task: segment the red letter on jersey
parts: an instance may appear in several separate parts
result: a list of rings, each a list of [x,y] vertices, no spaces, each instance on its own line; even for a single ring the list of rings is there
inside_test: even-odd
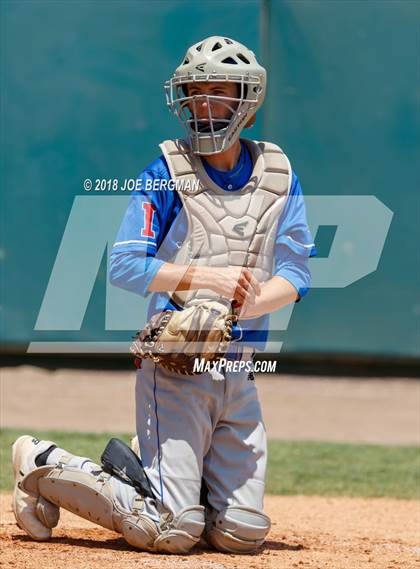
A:
[[[144,211],[144,227],[141,231],[141,236],[146,237],[155,238],[155,233],[152,228],[153,224],[153,220],[156,209],[154,205],[150,203],[143,202],[142,207]]]

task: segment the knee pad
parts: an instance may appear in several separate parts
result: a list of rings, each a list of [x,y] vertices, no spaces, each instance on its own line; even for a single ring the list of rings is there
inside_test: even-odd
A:
[[[170,516],[169,520],[161,526],[161,533],[156,540],[154,546],[154,551],[169,553],[176,553],[180,554],[188,552],[193,546],[199,542],[202,533],[205,527],[205,515],[203,506],[198,505],[184,508],[174,517]]]
[[[220,512],[212,511],[207,519],[206,528],[206,539],[212,546],[221,551],[232,553],[250,553],[256,550],[263,542],[270,528],[270,521],[269,517],[259,510],[245,506],[229,506]]]
[[[100,470],[89,473],[67,466],[65,462],[58,465],[41,467],[32,471],[21,481],[22,489],[33,496],[42,496],[46,501],[58,507],[62,507],[81,517],[108,529],[121,533],[129,544],[142,550],[175,553],[185,553],[197,543],[204,528],[204,507],[198,506],[185,508],[175,516],[169,513],[163,514],[159,525],[147,516],[142,514],[144,499],[139,493],[134,500],[131,512],[123,509],[115,498],[110,480],[112,475]]]
[[[150,520],[143,515],[142,519],[136,518],[126,518],[123,522],[122,526],[123,534],[127,542],[134,546],[147,551],[163,553],[183,554],[188,552],[192,547],[198,543],[205,526],[204,513],[204,508],[201,506],[184,507],[174,518],[171,514],[168,519],[162,523],[156,533],[156,525]]]

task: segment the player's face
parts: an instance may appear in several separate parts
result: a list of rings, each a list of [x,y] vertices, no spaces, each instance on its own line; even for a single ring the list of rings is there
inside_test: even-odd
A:
[[[195,82],[187,85],[187,90],[188,96],[196,97],[195,102],[189,102],[189,108],[192,115],[195,109],[196,118],[200,120],[205,120],[209,118],[209,106],[211,111],[211,117],[214,119],[229,119],[238,105],[238,101],[218,101],[213,99],[209,99],[204,95],[211,96],[220,97],[237,98],[239,89],[237,83],[223,82]]]

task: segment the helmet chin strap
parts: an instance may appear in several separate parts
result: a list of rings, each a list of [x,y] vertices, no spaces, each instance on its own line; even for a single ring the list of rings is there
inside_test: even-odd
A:
[[[254,113],[249,120],[245,125],[244,128],[250,128],[255,124],[256,120],[256,113]]]

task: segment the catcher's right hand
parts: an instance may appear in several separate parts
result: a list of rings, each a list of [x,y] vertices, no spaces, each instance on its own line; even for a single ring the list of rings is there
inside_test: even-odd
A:
[[[233,299],[238,305],[242,305],[246,304],[251,305],[255,304],[256,297],[261,294],[261,285],[250,270],[244,267],[200,267],[199,269],[204,272],[206,284],[206,288],[210,289],[225,299]]]

